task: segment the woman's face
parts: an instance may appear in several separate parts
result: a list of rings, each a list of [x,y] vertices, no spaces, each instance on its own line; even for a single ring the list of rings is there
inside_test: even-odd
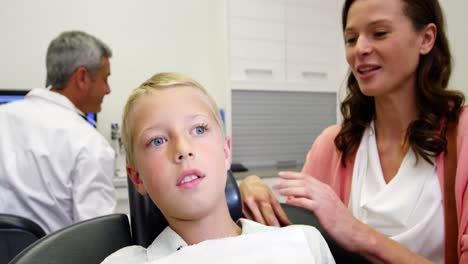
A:
[[[403,12],[404,3],[400,0],[355,0],[349,10],[344,35],[346,50],[346,58],[363,94],[370,96],[384,96],[403,91],[415,91],[416,70],[419,63],[420,54],[427,53],[424,48],[425,38],[425,30],[416,32],[410,19]]]

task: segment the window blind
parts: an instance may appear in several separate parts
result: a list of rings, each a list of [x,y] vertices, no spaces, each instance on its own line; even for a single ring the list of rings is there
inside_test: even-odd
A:
[[[314,140],[325,127],[336,123],[336,93],[309,92],[273,91],[232,90],[232,128],[233,162],[242,164],[249,169],[261,167],[282,167],[301,166]]]

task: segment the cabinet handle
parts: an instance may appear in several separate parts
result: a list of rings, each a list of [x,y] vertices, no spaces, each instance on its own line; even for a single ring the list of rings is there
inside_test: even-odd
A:
[[[267,78],[273,77],[273,70],[269,69],[261,69],[247,68],[249,69],[245,69],[245,71],[246,75],[251,76]]]
[[[308,71],[304,71],[301,73],[304,78],[309,79],[323,79],[327,78],[328,74],[325,72],[320,72]]]

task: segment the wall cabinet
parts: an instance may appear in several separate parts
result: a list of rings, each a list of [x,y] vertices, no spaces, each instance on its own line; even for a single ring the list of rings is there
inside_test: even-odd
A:
[[[231,118],[227,122],[232,125],[233,162],[242,164],[253,171],[259,168],[276,169],[286,167],[300,167],[315,137],[326,127],[336,122],[337,99],[336,95],[343,78],[343,52],[339,15],[340,11],[339,0],[228,0],[228,45],[230,96],[231,108],[227,110]]]
[[[259,87],[257,89],[315,91],[325,91],[334,92],[338,90],[336,86],[339,72],[342,55],[340,22],[339,17],[339,0],[229,0],[228,5],[228,22],[230,78],[233,89],[252,89],[244,87]]]

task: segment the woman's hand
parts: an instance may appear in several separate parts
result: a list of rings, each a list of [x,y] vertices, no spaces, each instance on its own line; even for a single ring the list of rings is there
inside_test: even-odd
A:
[[[342,246],[348,250],[353,251],[360,251],[356,247],[356,235],[365,230],[367,226],[356,219],[335,193],[329,185],[323,183],[311,176],[300,172],[280,172],[279,175],[282,180],[276,187],[281,195],[287,196],[286,203],[296,206],[301,207],[314,212],[320,223],[327,232],[332,237]]]
[[[280,172],[279,175],[282,180],[275,186],[281,194],[288,197],[286,203],[313,211],[324,229],[337,243],[347,250],[361,254],[373,263],[433,263],[428,260],[412,252],[404,246],[380,233],[369,226],[356,219],[338,197],[330,186],[322,182],[307,174],[299,172]]]
[[[243,204],[243,215],[247,218],[263,224],[274,226],[282,226],[291,224],[280,204],[274,195],[272,191],[258,176],[252,175],[241,181],[239,187]]]

